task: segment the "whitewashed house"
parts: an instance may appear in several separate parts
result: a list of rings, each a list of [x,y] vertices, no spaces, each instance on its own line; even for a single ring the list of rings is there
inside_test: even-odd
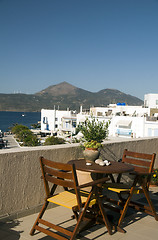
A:
[[[158,94],[145,94],[144,97],[144,106],[148,108],[158,108]]]
[[[116,137],[121,137],[136,138],[152,136],[158,136],[158,94],[146,94],[144,97],[144,106],[128,106],[123,103],[115,104],[110,104],[106,107],[94,107],[86,111],[82,111],[82,105],[80,108],[80,112],[77,114],[75,114],[71,111],[53,110],[41,109],[41,131],[45,132],[49,132],[52,134],[57,133],[64,136],[69,135],[75,134],[76,126],[80,124],[86,120],[86,117],[90,119],[92,115],[98,120],[104,122],[110,121],[109,130],[109,136]]]
[[[73,112],[68,110],[66,111],[58,110],[54,110],[42,109],[41,112],[41,132],[49,133],[53,134],[52,135],[56,133],[60,133],[60,135],[68,134],[71,133],[75,133],[77,118],[76,119],[76,114],[72,113]]]
[[[144,127],[145,121],[145,116],[148,116],[150,112],[150,108],[145,108],[141,106],[127,106],[123,103],[124,104],[118,103],[120,104],[111,104],[107,107],[106,108],[102,107],[95,107],[90,109],[91,113],[99,119],[103,119],[106,123],[109,119],[110,121],[109,132],[109,136],[126,137],[133,137],[137,138],[146,136],[145,135],[145,125]]]

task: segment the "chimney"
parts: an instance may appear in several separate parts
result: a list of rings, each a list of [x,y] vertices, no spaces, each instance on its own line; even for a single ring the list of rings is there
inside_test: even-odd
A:
[[[80,107],[80,113],[82,113],[82,104]]]

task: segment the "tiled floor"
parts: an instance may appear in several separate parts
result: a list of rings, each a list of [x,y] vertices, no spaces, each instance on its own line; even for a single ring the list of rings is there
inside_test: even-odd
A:
[[[75,239],[90,240],[101,240],[105,239],[110,240],[108,239],[117,240],[121,239],[124,240],[132,240],[134,239],[145,240],[158,239],[158,222],[152,217],[148,215],[140,213],[136,213],[138,214],[133,214],[127,217],[126,218],[126,223],[123,224],[124,229],[127,231],[125,234],[117,232],[110,236],[107,231],[106,227],[103,225],[98,225],[93,227],[89,230],[82,232],[82,234]],[[1,221],[0,224],[0,240],[53,240],[53,238],[49,237],[42,233],[37,233],[33,236],[29,235],[30,230],[38,214],[35,214],[19,219],[5,222]],[[55,207],[57,208],[49,209],[45,214],[45,219],[51,220],[55,223],[60,223],[62,226],[71,228],[75,223],[75,220],[71,220],[72,212],[68,209],[61,207]],[[154,188],[153,191],[152,198],[157,211],[158,213],[158,188]]]

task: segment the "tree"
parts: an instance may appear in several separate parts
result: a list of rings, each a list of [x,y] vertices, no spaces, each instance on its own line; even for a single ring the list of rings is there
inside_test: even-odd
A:
[[[12,128],[11,126],[11,131],[12,133],[17,135],[18,136],[21,131],[24,130],[29,130],[29,128],[28,127],[21,124],[15,124]]]
[[[37,136],[34,135],[29,128],[23,125],[19,124],[15,124],[11,129],[12,133],[16,135],[16,138],[20,141],[18,142],[23,142],[22,146],[36,146],[40,145],[40,143],[37,137]]]
[[[51,136],[47,138],[44,144],[45,145],[54,145],[61,144],[65,144],[65,140],[64,139],[52,136]]]

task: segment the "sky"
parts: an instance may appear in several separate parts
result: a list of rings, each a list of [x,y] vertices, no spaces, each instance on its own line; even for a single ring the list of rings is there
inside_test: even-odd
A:
[[[65,81],[77,87],[93,92],[97,92],[103,89],[110,88],[135,96],[143,100],[144,94],[151,93],[158,93],[158,0],[0,0],[0,93],[20,93],[33,94],[48,87]]]

